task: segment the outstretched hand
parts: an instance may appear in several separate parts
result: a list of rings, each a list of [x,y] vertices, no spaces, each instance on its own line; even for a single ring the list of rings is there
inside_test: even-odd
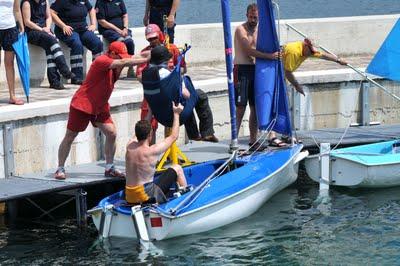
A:
[[[303,89],[301,85],[296,85],[298,86],[294,86],[295,90],[304,96],[305,96],[304,90]]]
[[[177,115],[181,114],[184,108],[184,106],[180,103],[179,103],[176,105],[173,101],[172,103],[173,113],[175,114],[179,114]]]

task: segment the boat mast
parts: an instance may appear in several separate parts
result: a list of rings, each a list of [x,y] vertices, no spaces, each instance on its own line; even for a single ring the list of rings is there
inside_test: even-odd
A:
[[[229,0],[221,0],[221,4],[223,23],[224,35],[225,51],[226,67],[228,86],[229,100],[231,123],[231,138],[230,151],[238,150],[238,143],[236,119],[235,94],[234,90],[233,77],[233,71],[232,48],[232,39],[230,17],[230,11]]]

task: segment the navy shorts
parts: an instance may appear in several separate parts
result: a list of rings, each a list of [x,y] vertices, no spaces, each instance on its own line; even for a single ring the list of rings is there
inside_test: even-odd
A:
[[[254,82],[255,74],[255,65],[235,65],[234,70],[235,104],[238,106],[246,106],[248,101],[250,106],[254,106],[255,104]]]
[[[18,27],[14,27],[9,29],[0,30],[0,50],[2,49],[6,51],[13,51],[13,49],[12,44],[16,42],[18,40],[18,36],[19,32],[17,28]]]

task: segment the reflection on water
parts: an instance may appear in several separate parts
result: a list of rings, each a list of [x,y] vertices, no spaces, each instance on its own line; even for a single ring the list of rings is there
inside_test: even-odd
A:
[[[30,263],[43,265],[68,263],[81,264],[119,264],[124,263],[179,264],[250,264],[259,263],[300,265],[319,264],[368,264],[391,265],[400,263],[400,188],[369,190],[332,189],[328,198],[320,198],[316,185],[308,187],[286,189],[274,197],[261,209],[255,214],[241,221],[210,232],[163,241],[144,246],[133,240],[115,238],[102,241],[97,238],[97,232],[92,224],[85,233],[76,229],[73,220],[64,220],[57,224],[31,223],[27,221],[19,223],[10,229],[0,224],[0,262],[6,264],[21,263],[26,264]]]

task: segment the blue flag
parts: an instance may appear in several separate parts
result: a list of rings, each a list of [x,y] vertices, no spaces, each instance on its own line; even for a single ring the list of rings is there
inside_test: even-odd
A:
[[[386,39],[372,60],[367,68],[366,72],[375,75],[386,78],[391,80],[400,81],[400,19],[399,19]]]

